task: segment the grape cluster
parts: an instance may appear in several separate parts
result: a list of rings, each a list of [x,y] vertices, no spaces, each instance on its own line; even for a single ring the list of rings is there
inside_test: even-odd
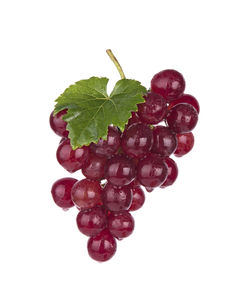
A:
[[[173,184],[178,176],[178,169],[174,160],[169,157],[173,154],[180,157],[188,153],[194,145],[194,137],[192,132],[198,120],[199,105],[196,99],[192,96],[184,93],[185,81],[182,75],[174,70],[165,70],[156,74],[151,81],[151,90],[144,96],[145,102],[138,105],[138,111],[132,113],[123,133],[116,127],[109,125],[107,140],[100,139],[97,144],[92,143],[88,146],[84,146],[75,150],[72,149],[66,128],[66,122],[61,119],[66,110],[50,116],[50,125],[54,132],[62,138],[56,153],[58,163],[71,173],[81,169],[84,179],[64,178],[60,179],[53,184],[51,192],[56,205],[66,210],[75,205],[79,210],[76,220],[79,231],[89,237],[87,246],[89,255],[96,261],[105,261],[111,258],[116,252],[116,241],[128,237],[134,230],[134,220],[130,212],[137,210],[143,206],[145,200],[145,196],[141,186],[150,192],[157,187],[164,188]]]

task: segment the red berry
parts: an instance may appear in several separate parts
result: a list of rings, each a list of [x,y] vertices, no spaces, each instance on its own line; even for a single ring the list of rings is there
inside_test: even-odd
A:
[[[167,176],[167,166],[164,161],[161,157],[155,154],[151,154],[146,157],[142,159],[138,162],[137,169],[137,178],[142,185],[148,188],[154,188],[159,186],[166,180]]]
[[[175,181],[178,175],[178,168],[174,160],[171,160],[173,159],[167,157],[166,159],[165,157],[165,163],[167,164],[168,170],[168,174],[167,178],[164,183],[159,187],[164,188],[173,184]]]
[[[143,191],[139,186],[135,186],[132,190],[132,196],[133,194],[132,201],[132,202],[129,208],[129,211],[135,211],[141,208],[143,205],[145,201],[145,195]]]
[[[104,168],[106,161],[106,157],[102,156],[100,156],[90,153],[88,156],[88,157],[83,164],[82,172],[85,177],[89,179],[98,180],[100,180],[104,178]]]
[[[200,109],[200,107],[198,102],[195,97],[192,97],[194,96],[188,94],[184,94],[184,95],[177,99],[172,101],[171,102],[168,107],[168,110],[170,110],[176,105],[182,103],[186,103],[192,105],[196,110],[199,115]]]
[[[73,150],[70,144],[70,140],[68,139],[59,144],[56,155],[59,163],[61,165],[68,171],[72,173],[82,168],[83,163],[87,158],[89,154],[89,150],[88,147],[84,147]]]
[[[123,151],[129,156],[133,158],[140,158],[144,156],[148,153],[149,153],[152,147],[153,143],[153,135],[152,131],[149,126],[146,125],[141,123],[137,123],[130,125],[124,132],[122,136],[122,143],[121,143]]]
[[[154,75],[154,76],[151,81],[151,89],[152,91],[161,95],[169,102],[173,100],[174,99],[178,98],[183,94],[185,87],[185,81],[181,73],[180,73],[175,70],[167,69],[169,70],[164,70]]]
[[[66,129],[67,123],[61,118],[67,113],[67,109],[66,109],[59,112],[54,116],[52,112],[50,116],[50,125],[52,130],[58,135],[62,137],[68,137],[68,132]]]
[[[108,183],[104,187],[102,196],[103,202],[106,208],[112,211],[119,211],[126,210],[130,207],[132,200],[132,190],[128,184],[128,186],[118,187],[112,185]]]
[[[166,117],[169,128],[176,133],[184,133],[192,131],[196,125],[198,121],[198,114],[194,107],[188,104],[178,104],[168,111]]]
[[[112,236],[108,229],[105,229],[99,233],[95,236],[94,236],[90,238],[89,237],[87,249],[88,247],[88,252],[91,258],[97,261],[103,262],[108,260],[115,254],[116,250],[117,247],[115,238]]]
[[[74,204],[71,199],[71,191],[73,186],[77,181],[77,179],[71,178],[67,177],[69,178],[62,178],[56,181],[53,185],[51,191],[51,193],[55,203],[60,207],[64,209],[68,209],[74,206]]]
[[[177,148],[175,152],[174,153],[175,156],[180,157],[186,154],[191,151],[194,145],[194,136],[190,131],[189,133],[179,134],[177,134]]]
[[[134,228],[134,220],[132,216],[129,212],[125,211],[117,213],[113,213],[109,216],[108,221],[108,227],[111,234],[115,237],[119,239],[122,239],[129,236],[133,232]]]
[[[175,150],[177,146],[177,141],[176,134],[171,131],[168,127],[162,126],[156,126],[153,131],[154,142],[152,151],[163,156],[170,156]]]
[[[145,96],[144,97],[146,101],[145,102],[138,105],[138,114],[142,122],[148,124],[157,124],[163,120],[164,118],[165,113],[166,101],[161,95],[151,92],[150,92]]]
[[[117,154],[119,155],[115,155],[108,160],[107,161],[105,167],[105,177],[108,181],[110,183],[113,185],[118,186],[122,186],[130,184],[134,179],[135,177],[135,166],[132,160],[130,159],[126,156],[122,154]]]
[[[117,127],[115,127],[109,126],[108,131],[107,139],[106,140],[100,139],[97,144],[91,143],[90,147],[91,151],[97,155],[105,156],[109,157],[117,152],[120,146],[121,141],[120,137],[120,133]]]
[[[76,221],[77,221],[77,225],[80,232],[88,236],[93,236],[97,234],[103,230],[106,226],[107,222],[106,215],[102,207],[97,206],[91,209],[83,210],[78,213]]]
[[[75,183],[72,189],[71,196],[72,196],[72,200],[77,207],[83,210],[85,209],[89,209],[102,204],[102,200],[101,196],[102,192],[102,189],[99,182],[97,181],[87,179],[83,179]]]

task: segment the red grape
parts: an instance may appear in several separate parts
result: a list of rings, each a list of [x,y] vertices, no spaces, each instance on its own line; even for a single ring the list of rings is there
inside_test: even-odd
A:
[[[105,206],[108,210],[115,211],[119,211],[126,210],[130,207],[132,200],[132,190],[128,184],[128,186],[118,187],[112,185],[108,183],[104,187],[102,196],[103,202]]]
[[[182,103],[186,103],[192,105],[196,110],[199,115],[200,109],[200,107],[198,102],[195,97],[192,97],[194,96],[188,94],[184,94],[184,95],[177,99],[172,101],[171,102],[168,107],[168,111],[169,110],[175,106],[176,105]]]
[[[104,178],[104,168],[106,161],[106,157],[102,156],[100,156],[90,153],[88,157],[83,164],[82,172],[85,177],[91,179],[96,180],[100,180]]]
[[[118,129],[115,127],[110,126],[109,125],[108,130],[107,140],[100,139],[97,144],[91,143],[90,147],[91,151],[97,155],[100,155],[109,157],[117,152],[120,146],[121,141],[120,137],[120,133]]]
[[[72,196],[72,200],[76,206],[82,210],[87,209],[89,209],[102,204],[102,200],[101,196],[102,192],[102,189],[99,182],[97,181],[87,179],[83,179],[75,183],[72,189],[71,196]]]
[[[175,181],[178,175],[178,168],[175,162],[175,161],[170,158],[166,157],[165,160],[166,165],[167,163],[168,170],[168,174],[167,178],[164,183],[159,187],[164,188],[173,184]]]
[[[154,188],[159,186],[166,180],[167,176],[167,166],[163,159],[159,156],[155,154],[150,154],[144,158],[139,161],[137,167],[137,178],[142,185],[148,188]]]
[[[145,96],[144,97],[146,101],[145,102],[138,105],[138,114],[142,122],[148,124],[157,124],[163,120],[164,118],[165,113],[166,101],[161,95],[151,92],[150,92]]]
[[[188,104],[178,104],[168,111],[166,117],[169,128],[176,133],[184,133],[192,131],[196,125],[198,121],[198,114],[194,107]]]
[[[122,154],[117,154],[112,157],[108,160],[107,161],[105,167],[105,178],[113,185],[118,186],[122,186],[127,185],[133,181],[135,177],[135,166],[132,160],[130,159],[126,156]]]
[[[108,229],[104,229],[99,233],[95,236],[89,238],[88,243],[88,252],[91,258],[97,261],[103,262],[108,260],[115,254],[116,250],[117,247],[115,238],[112,236]]]
[[[61,118],[66,114],[67,110],[68,109],[66,109],[59,112],[54,116],[52,111],[50,118],[50,125],[52,130],[58,135],[62,137],[68,137],[68,132],[66,129],[67,123]]]
[[[134,220],[132,216],[129,212],[125,211],[122,212],[114,213],[112,213],[108,218],[108,227],[111,234],[115,237],[119,239],[120,239],[130,236],[134,229]]]
[[[163,156],[170,156],[175,150],[177,146],[177,141],[176,134],[171,131],[168,127],[162,126],[156,126],[153,131],[154,142],[152,151]]]
[[[71,199],[71,191],[73,186],[77,181],[77,179],[71,178],[67,177],[69,178],[62,178],[56,181],[53,185],[51,191],[51,193],[55,203],[60,207],[64,209],[66,209],[70,208],[74,206],[74,204]]]
[[[155,74],[151,81],[151,89],[152,91],[161,95],[169,102],[179,97],[183,94],[185,87],[185,81],[182,75],[182,74],[175,70],[167,69]]]
[[[87,158],[89,154],[89,148],[84,146],[84,147],[73,150],[70,144],[70,140],[68,139],[60,143],[56,153],[57,159],[60,165],[61,165],[68,171],[72,173],[82,168],[83,163]]]
[[[141,208],[143,205],[145,201],[145,195],[143,191],[139,186],[136,186],[132,188],[132,193],[133,197],[132,198],[132,202],[129,208],[129,211],[135,211]]]
[[[102,207],[98,206],[91,209],[83,210],[78,213],[76,221],[77,221],[77,225],[80,232],[88,236],[92,236],[97,234],[103,230],[106,226],[107,222],[106,215]]]
[[[136,158],[140,158],[144,156],[148,153],[149,153],[152,147],[153,143],[153,135],[152,131],[149,126],[146,125],[141,123],[136,123],[131,125],[124,131],[124,132],[122,136],[122,148],[125,153],[131,157]]]
[[[180,157],[186,154],[191,151],[194,145],[194,136],[190,131],[189,133],[179,134],[177,134],[177,139],[178,143],[177,144],[177,148],[175,152],[174,153],[175,156]]]

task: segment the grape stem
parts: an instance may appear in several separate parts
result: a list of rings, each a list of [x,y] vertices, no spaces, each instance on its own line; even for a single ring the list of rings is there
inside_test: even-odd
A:
[[[121,79],[125,79],[126,78],[124,73],[120,64],[114,55],[111,49],[107,49],[106,51],[108,55],[112,61],[115,65],[121,77]]]

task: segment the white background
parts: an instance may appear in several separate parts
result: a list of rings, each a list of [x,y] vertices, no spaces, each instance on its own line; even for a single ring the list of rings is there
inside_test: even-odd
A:
[[[1,52],[0,60],[1,86],[0,101],[1,143],[0,170],[2,178],[1,185],[0,228],[1,233],[0,262],[0,299],[4,301],[28,300],[120,300],[194,301],[217,300],[250,300],[250,213],[249,172],[250,168],[249,119],[249,73],[250,63],[249,30],[250,26],[248,1],[198,0],[106,1],[52,1],[4,0],[0,6]],[[151,77],[162,69],[173,68],[182,72],[186,80],[186,91],[196,96],[201,106],[200,120],[195,130],[196,144],[191,154],[177,160],[180,174],[177,183],[165,190],[157,190],[148,195],[144,208],[134,214],[136,229],[131,237],[118,243],[118,250],[114,258],[108,262],[100,264],[90,259],[86,250],[87,239],[77,230],[75,222],[76,208],[65,213],[53,203],[50,193],[52,182],[68,174],[56,162],[55,153],[59,140],[49,128],[48,117],[53,108],[53,102],[67,86],[78,80],[94,76],[108,76],[111,80],[109,89],[120,77],[104,51],[110,47],[119,59],[128,78],[136,78],[149,88]],[[82,174],[77,173],[76,177],[80,179]]]

